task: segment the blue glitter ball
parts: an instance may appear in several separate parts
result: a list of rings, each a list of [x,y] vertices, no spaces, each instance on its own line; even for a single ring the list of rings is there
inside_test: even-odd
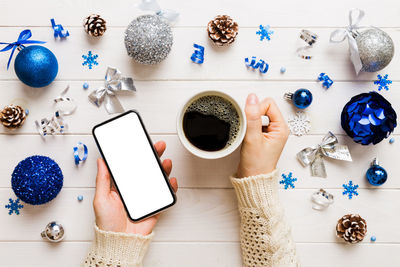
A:
[[[376,241],[376,237],[375,236],[371,236],[370,240],[372,241],[370,242],[375,242]]]
[[[382,167],[378,165],[373,165],[367,170],[366,175],[366,177],[369,183],[374,186],[379,186],[385,183],[387,179],[388,176],[386,170]]]
[[[300,109],[304,109],[308,107],[312,102],[313,98],[312,93],[307,89],[299,89],[294,92],[292,100],[294,105],[298,108]]]
[[[83,87],[85,90],[89,88],[89,85],[86,81],[83,85]]]
[[[48,85],[54,80],[57,75],[58,71],[58,63],[56,58],[54,54],[48,49],[42,46],[37,45],[33,45],[24,48],[19,52],[15,60],[14,67],[16,74],[21,81],[27,85],[33,87],[43,87]]]
[[[35,155],[27,158],[18,163],[13,172],[11,181],[13,190],[16,196],[24,202],[34,205],[38,205],[46,203],[55,198],[62,188],[63,184],[63,175],[61,169],[55,161],[45,156],[39,156]]]
[[[356,143],[360,143],[363,145],[367,145],[373,143],[374,145],[380,142],[385,138],[387,138],[397,125],[397,116],[395,111],[387,100],[377,92],[371,92],[369,93],[364,93],[354,96],[345,106],[341,114],[341,123],[342,127],[349,137],[350,136]]]

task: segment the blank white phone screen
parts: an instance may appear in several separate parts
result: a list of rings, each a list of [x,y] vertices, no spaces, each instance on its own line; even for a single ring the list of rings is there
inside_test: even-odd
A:
[[[174,199],[162,172],[137,114],[132,111],[121,117],[95,128],[94,133],[104,157],[108,165],[116,184],[125,203],[127,209],[132,219],[138,219],[173,203]]]

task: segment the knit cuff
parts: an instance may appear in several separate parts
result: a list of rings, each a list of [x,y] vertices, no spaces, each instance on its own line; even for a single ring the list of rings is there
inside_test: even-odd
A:
[[[95,224],[95,238],[94,243],[91,250],[91,254],[100,255],[107,262],[120,262],[122,266],[140,266],[147,251],[149,245],[154,234],[152,233],[146,236],[138,234],[119,233],[115,232],[101,230]]]
[[[278,182],[277,175],[279,171],[275,170],[268,174],[263,174],[241,178],[231,177],[231,181],[236,192],[238,200],[239,207],[248,208],[256,208],[262,206],[275,206],[278,200]]]

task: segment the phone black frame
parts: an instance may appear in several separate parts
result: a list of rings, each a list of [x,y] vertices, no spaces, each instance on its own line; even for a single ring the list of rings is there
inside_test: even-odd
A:
[[[161,161],[155,149],[151,139],[147,131],[140,115],[136,110],[130,110],[110,119],[103,122],[94,126],[92,130],[92,134],[95,140],[97,146],[101,155],[104,160],[112,178],[117,191],[119,195],[124,206],[126,212],[130,220],[137,222],[154,215],[174,205],[177,200],[176,195],[172,187],[169,182],[169,179],[162,166]],[[106,158],[96,137],[95,133],[95,129],[108,123],[118,119],[131,113],[135,113],[138,117],[143,130],[145,134],[156,159],[164,177],[167,185],[173,198],[173,202],[170,204],[157,210],[152,212],[137,219],[133,219],[130,214],[123,197],[121,194],[117,184],[114,178],[111,170],[107,162]]]

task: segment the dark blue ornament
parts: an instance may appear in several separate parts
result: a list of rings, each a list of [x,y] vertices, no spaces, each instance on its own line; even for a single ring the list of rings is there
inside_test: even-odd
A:
[[[63,175],[61,169],[55,161],[45,156],[31,156],[18,163],[13,172],[11,181],[13,190],[16,196],[25,202],[34,205],[38,205],[46,203],[50,201],[56,197],[62,188],[63,184]]]
[[[313,98],[312,93],[307,89],[299,89],[292,93],[286,93],[284,96],[286,99],[291,100],[296,107],[300,109],[304,109],[308,107],[312,102]]]
[[[350,136],[356,143],[360,143],[363,145],[367,145],[371,143],[376,144],[389,136],[397,125],[397,116],[395,111],[387,100],[377,92],[370,92],[368,93],[364,93],[354,96],[345,106],[341,114],[341,123],[342,127],[349,137]]]
[[[387,175],[388,176],[386,171],[383,167],[379,166],[377,159],[374,159],[374,160],[372,163],[370,168],[368,169],[366,173],[366,177],[369,183],[374,186],[379,186],[385,183],[387,179]]]
[[[58,63],[56,58],[54,54],[48,49],[42,46],[37,45],[33,45],[24,48],[19,52],[15,60],[14,67],[16,73],[19,79],[24,83],[29,86],[34,87],[43,87],[48,85],[54,80],[57,75],[58,71]]]

